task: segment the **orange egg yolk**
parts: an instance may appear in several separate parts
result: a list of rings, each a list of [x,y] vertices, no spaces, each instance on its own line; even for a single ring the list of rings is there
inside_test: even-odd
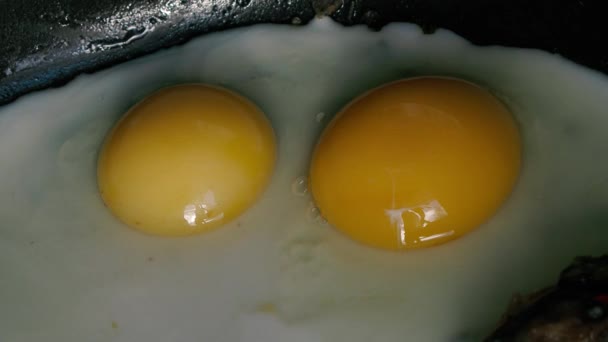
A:
[[[482,88],[461,80],[433,77],[402,80],[379,87],[359,97],[345,107],[331,122],[322,134],[313,155],[310,171],[310,188],[315,202],[324,218],[337,229],[353,239],[369,246],[393,250],[418,248],[441,244],[474,230],[494,215],[512,191],[519,173],[521,160],[521,143],[517,124],[509,111],[498,99]]]
[[[183,236],[203,232],[228,222],[241,214],[255,202],[268,184],[275,164],[276,150],[274,134],[269,122],[258,108],[245,98],[228,90],[200,84],[191,84],[172,87],[158,91],[133,107],[118,123],[109,134],[101,151],[98,162],[98,187],[103,200],[112,213],[129,226],[150,234],[166,236]]]

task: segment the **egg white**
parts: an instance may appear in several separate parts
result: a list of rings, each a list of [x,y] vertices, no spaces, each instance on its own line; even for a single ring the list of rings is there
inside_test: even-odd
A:
[[[446,30],[428,36],[410,24],[393,24],[376,33],[362,27],[342,28],[327,20],[318,20],[304,27],[262,25],[207,35],[180,46],[91,75],[83,75],[64,87],[31,94],[0,110],[0,330],[5,341],[296,341],[435,341],[478,340],[493,327],[514,292],[527,292],[553,281],[560,269],[575,255],[605,252],[608,241],[606,228],[608,195],[608,120],[604,103],[608,95],[608,78],[541,51],[496,47],[476,47]],[[524,142],[524,166],[514,194],[496,216],[472,234],[439,247],[404,253],[385,252],[354,243],[322,222],[301,185],[316,139],[333,114],[358,94],[390,80],[421,75],[442,75],[464,78],[489,88],[508,104],[520,124]],[[210,233],[188,238],[154,238],[126,228],[107,211],[97,193],[95,171],[97,152],[108,129],[130,106],[159,87],[186,82],[204,82],[234,89],[259,105],[271,120],[278,138],[279,159],[273,181],[262,199],[239,219]]]

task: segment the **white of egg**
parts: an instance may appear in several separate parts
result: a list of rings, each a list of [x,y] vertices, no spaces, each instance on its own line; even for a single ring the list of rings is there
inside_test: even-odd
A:
[[[66,86],[32,94],[0,109],[0,304],[0,330],[4,341],[284,341],[435,341],[478,340],[493,327],[513,293],[533,290],[553,281],[559,270],[575,255],[605,252],[608,193],[608,141],[605,102],[608,97],[608,78],[545,52],[499,47],[476,47],[446,30],[425,36],[415,25],[393,24],[376,33],[362,27],[342,28],[325,19],[300,27],[262,25],[207,35],[180,46],[91,75],[82,75]],[[468,236],[438,247],[404,253],[394,253],[368,248],[353,242],[321,222],[299,182],[306,174],[312,148],[324,125],[340,107],[365,90],[394,79],[426,74],[460,77],[487,87],[507,102],[521,125],[524,148],[524,167],[512,198],[489,223]],[[259,105],[271,120],[278,138],[279,157],[273,181],[261,200],[237,220],[213,232],[189,238],[160,238],[143,235],[119,223],[104,206],[97,192],[95,173],[96,154],[108,129],[134,103],[159,87],[186,82],[205,82],[235,90]]]

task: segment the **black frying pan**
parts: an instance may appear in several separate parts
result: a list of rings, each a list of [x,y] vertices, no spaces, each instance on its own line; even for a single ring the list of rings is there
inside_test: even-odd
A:
[[[95,71],[173,45],[182,43],[199,34],[259,23],[275,23],[295,25],[304,25],[315,16],[328,16],[345,25],[364,24],[375,30],[393,21],[413,22],[421,26],[424,32],[431,34],[437,28],[447,28],[479,45],[501,45],[542,49],[563,56],[601,72],[608,73],[608,53],[602,1],[586,0],[495,0],[275,0],[90,0],[0,0],[0,105],[13,101],[19,96],[32,91],[63,84],[81,73]],[[495,335],[508,341],[523,323],[514,319]],[[581,273],[588,284],[598,285],[600,281],[590,282],[589,270]],[[570,293],[558,287],[553,293]],[[552,303],[560,303],[563,298],[558,296]]]
[[[30,91],[63,84],[80,73],[93,71],[176,44],[182,43],[199,34],[259,23],[305,24],[316,15],[328,15],[344,25],[366,24],[373,29],[379,29],[388,22],[403,21],[417,23],[429,34],[439,27],[449,29],[479,45],[501,45],[537,48],[560,54],[574,61],[608,73],[608,50],[604,33],[608,33],[603,20],[605,17],[601,0],[494,0],[215,0],[0,0],[0,105],[9,102]]]

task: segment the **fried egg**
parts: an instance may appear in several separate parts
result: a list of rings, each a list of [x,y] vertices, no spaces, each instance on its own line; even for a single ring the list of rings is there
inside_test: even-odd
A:
[[[606,208],[608,202],[607,163],[603,159],[608,145],[604,100],[608,94],[608,78],[546,52],[500,47],[476,47],[444,29],[428,36],[411,24],[392,24],[375,33],[361,27],[343,28],[323,18],[302,27],[263,25],[220,32],[90,75],[82,75],[64,87],[28,95],[0,109],[0,266],[2,270],[0,323],[3,339],[13,341],[255,341],[478,341],[493,327],[514,292],[528,292],[552,281],[561,267],[576,255],[603,252],[608,243]],[[353,234],[340,211],[349,207],[337,197],[335,216],[323,198],[334,189],[317,190],[315,177],[348,178],[347,168],[318,166],[349,155],[349,150],[318,152],[325,146],[332,146],[332,131],[359,96],[390,82],[422,78],[457,79],[476,86],[498,106],[502,120],[496,131],[479,131],[481,137],[508,156],[504,176],[480,193],[463,193],[458,184],[447,184],[453,204],[475,197],[484,208],[475,206],[465,235],[441,245],[401,252],[383,244],[383,238]],[[263,146],[260,160],[239,162],[234,170],[261,171],[246,180],[250,187],[232,209],[230,219],[192,236],[166,238],[131,229],[132,208],[119,215],[114,204],[139,202],[98,193],[103,184],[105,156],[122,124],[137,116],[137,104],[151,94],[182,84],[206,84],[212,89],[225,89],[229,97],[250,109],[250,124],[259,128],[257,133],[246,128],[244,142],[257,141]],[[170,132],[181,128],[178,115],[162,124],[144,124],[140,133],[153,141],[167,134],[175,143],[167,151],[179,151],[179,135]],[[179,200],[155,205],[152,215],[179,212],[181,225],[162,236],[189,229],[186,202]],[[185,184],[189,175],[151,172],[150,184]],[[205,214],[212,196],[203,188],[187,194],[201,199],[191,212]],[[120,177],[129,176],[127,162],[144,155],[121,155],[126,149],[119,149]],[[341,134],[355,144],[369,132],[349,128]],[[446,166],[441,169],[451,181],[467,175],[466,170]],[[361,164],[383,167],[373,154],[362,154]],[[152,201],[145,182],[136,184],[143,201]],[[117,193],[132,194],[128,177]],[[453,154],[458,165],[467,165],[466,154]],[[440,131],[429,135],[436,139],[446,138]],[[405,199],[395,209],[411,207]],[[230,159],[223,151],[214,157]],[[420,185],[417,177],[405,181]],[[424,120],[415,124],[428,129]]]

